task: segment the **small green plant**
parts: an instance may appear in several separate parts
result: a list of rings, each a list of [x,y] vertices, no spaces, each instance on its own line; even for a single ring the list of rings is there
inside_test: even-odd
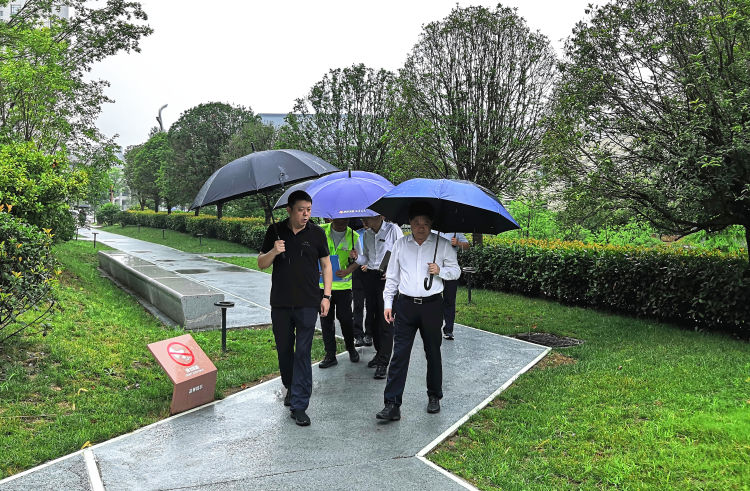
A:
[[[52,236],[48,228],[43,231],[12,216],[9,212],[10,206],[0,205],[0,276],[1,280],[0,299],[0,344],[34,325],[39,325],[53,310],[56,304],[53,289],[56,277],[59,272],[51,252]]]
[[[120,210],[119,206],[113,203],[107,203],[100,207],[96,214],[97,223],[107,225],[112,225],[116,222],[116,218]]]

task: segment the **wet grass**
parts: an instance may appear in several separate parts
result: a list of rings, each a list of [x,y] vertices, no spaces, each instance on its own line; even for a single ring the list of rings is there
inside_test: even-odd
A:
[[[154,243],[171,247],[186,252],[200,254],[223,253],[255,253],[258,252],[241,244],[205,237],[199,238],[189,234],[166,229],[164,230],[147,227],[128,226],[112,225],[114,226],[101,227],[100,230]]]
[[[484,489],[748,489],[750,478],[750,344],[720,335],[689,331],[665,324],[559,305],[552,302],[481,290],[472,292],[472,305],[466,304],[466,290],[459,289],[457,322],[502,334],[545,332],[586,340],[581,346],[553,350],[550,364],[530,370],[430,455],[430,460]]]

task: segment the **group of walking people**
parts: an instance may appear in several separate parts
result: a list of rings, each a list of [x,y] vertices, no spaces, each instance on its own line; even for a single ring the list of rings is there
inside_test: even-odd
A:
[[[426,201],[414,201],[409,208],[410,234],[405,236],[399,226],[386,220],[382,215],[362,218],[362,228],[351,226],[349,218],[338,218],[319,226],[311,221],[312,199],[305,191],[296,191],[290,194],[287,205],[288,219],[267,229],[258,260],[261,270],[273,266],[270,300],[272,322],[283,386],[287,389],[284,404],[290,407],[292,417],[299,426],[310,425],[310,418],[306,413],[312,389],[311,347],[316,321],[320,317],[326,355],[318,367],[327,368],[337,365],[334,317],[338,319],[350,361],[356,363],[360,361],[358,346],[375,346],[375,356],[366,364],[374,370],[374,379],[387,379],[384,391],[384,408],[375,415],[380,420],[398,420],[414,337],[420,332],[427,362],[427,412],[439,413],[442,394],[442,362],[440,349],[443,338],[453,340],[456,290],[460,271],[457,260],[457,249],[470,247],[463,234],[439,234],[432,231],[435,210]],[[427,290],[425,278],[433,274],[433,285]]]

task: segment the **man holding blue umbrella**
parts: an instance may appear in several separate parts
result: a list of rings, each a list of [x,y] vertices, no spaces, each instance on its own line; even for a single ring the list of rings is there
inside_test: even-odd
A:
[[[428,399],[427,412],[436,413],[440,411],[439,402],[443,395],[442,386],[441,330],[443,319],[441,304],[442,300],[443,282],[447,280],[456,280],[461,275],[456,253],[449,241],[431,232],[435,212],[432,206],[424,201],[415,201],[409,207],[408,215],[412,233],[398,240],[394,245],[386,275],[386,283],[384,293],[384,317],[387,322],[395,322],[395,331],[393,352],[388,371],[388,377],[384,394],[385,408],[376,415],[377,419],[400,420],[400,410],[414,338],[418,330],[423,341],[427,365],[427,375],[426,379]],[[428,289],[424,280],[427,275],[435,275],[433,283]]]

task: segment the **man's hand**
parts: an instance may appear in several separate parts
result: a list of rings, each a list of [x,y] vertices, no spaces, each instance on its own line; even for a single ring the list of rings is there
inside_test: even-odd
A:
[[[353,249],[349,251],[349,258],[356,260],[358,258],[358,254],[356,250],[354,249]]]
[[[440,267],[435,263],[428,263],[428,274],[437,275],[440,271]]]
[[[367,265],[362,265],[361,267],[361,271],[366,272],[368,270]]]
[[[282,253],[285,252],[285,241],[280,239],[274,242],[274,247],[273,249],[277,255]]]
[[[330,306],[330,302],[331,301],[326,298],[322,298],[324,299],[321,299],[320,308],[320,313],[321,317],[323,317],[327,316]]]
[[[337,277],[342,278],[348,275],[349,273],[346,271],[348,270],[340,269],[335,272],[335,273]]]
[[[384,308],[384,316],[385,320],[389,323],[393,323],[395,319],[395,316],[390,308],[386,308],[385,310]]]
[[[455,247],[456,246],[457,246],[459,242],[457,238],[455,236],[451,238],[451,245]]]

